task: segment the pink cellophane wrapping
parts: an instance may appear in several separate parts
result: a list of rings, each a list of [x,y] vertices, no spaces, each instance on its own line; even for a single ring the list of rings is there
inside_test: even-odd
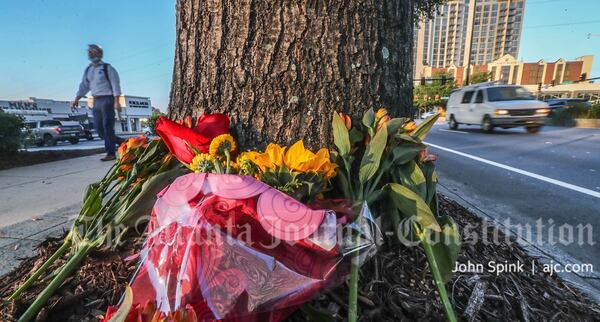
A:
[[[338,265],[343,262],[336,233],[336,214],[330,211],[312,209],[259,181],[247,176],[210,174],[201,173],[181,176],[161,192],[154,207],[138,273],[132,284],[135,305],[155,301],[157,308],[166,313],[191,305],[200,320],[265,321],[280,321],[299,306],[324,290],[339,284],[348,273],[347,265]]]

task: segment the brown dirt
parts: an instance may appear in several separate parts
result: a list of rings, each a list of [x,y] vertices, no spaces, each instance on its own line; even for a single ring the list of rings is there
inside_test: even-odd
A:
[[[490,273],[457,275],[446,286],[460,320],[485,321],[600,321],[600,306],[563,282],[560,278],[539,272],[535,274],[519,273],[505,273],[498,276]],[[419,247],[394,246],[380,251],[376,257],[362,267],[359,300],[361,321],[444,321],[444,314],[431,279],[424,254]],[[134,253],[141,245],[141,240],[137,239],[117,251],[100,251],[92,253],[74,277],[67,281],[38,317],[39,321],[96,321],[106,310],[108,305],[117,303],[136,266],[136,261],[125,262],[124,258]],[[16,303],[5,301],[11,292],[22,282],[35,266],[39,265],[61,244],[59,239],[46,240],[38,247],[39,255],[23,261],[19,267],[0,280],[0,321],[13,321],[42,288],[37,284]],[[512,262],[518,260],[529,264],[533,258],[518,246],[505,243],[484,245],[480,242],[470,246],[464,246],[459,256],[459,262],[486,262],[491,260]],[[335,316],[340,321],[346,317],[347,288],[343,286],[311,301],[311,307]],[[460,226],[471,225],[481,225],[481,219],[450,199],[440,197],[440,213],[451,215]],[[466,313],[474,288],[483,290],[481,307],[473,306],[471,315]],[[306,321],[305,308],[290,317],[288,321]],[[495,234],[495,229],[488,226],[488,234]]]
[[[42,163],[62,160],[98,154],[104,152],[104,148],[100,148],[96,149],[68,150],[37,151],[31,152],[23,151],[8,155],[0,155],[0,170],[3,170],[18,167],[32,165]]]
[[[37,321],[76,321],[80,322],[95,321],[106,312],[108,306],[118,302],[124,291],[125,285],[129,281],[135,270],[137,261],[125,261],[124,259],[138,251],[143,243],[139,238],[124,245],[118,251],[106,250],[92,252],[73,276],[65,282],[56,294],[49,299],[48,304],[38,315]],[[35,267],[39,267],[62,243],[62,238],[48,239],[38,246],[38,255],[24,260],[16,269],[4,276],[0,282],[0,321],[10,322],[17,319],[43,288],[41,283],[36,284],[18,300],[14,302],[6,301],[10,295],[18,286],[22,284]],[[65,262],[59,260],[52,267],[57,267]]]

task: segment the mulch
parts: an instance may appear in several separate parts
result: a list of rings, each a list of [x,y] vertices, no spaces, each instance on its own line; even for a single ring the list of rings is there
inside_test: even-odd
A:
[[[5,153],[0,154],[0,170],[3,170],[18,167],[31,165],[74,158],[98,154],[104,152],[104,148],[99,148],[95,149],[67,150],[59,150],[37,151],[32,152],[28,151],[21,151],[9,154]]]
[[[600,306],[557,277],[541,272],[541,268],[535,273],[505,273],[497,275],[490,273],[463,273],[455,275],[447,285],[448,292],[460,320],[473,321],[600,321]],[[444,321],[445,316],[430,275],[425,256],[421,248],[396,245],[379,251],[376,257],[365,264],[361,269],[359,297],[360,321]],[[136,261],[125,261],[124,258],[133,254],[140,249],[142,241],[138,237],[116,251],[107,250],[94,252],[84,262],[75,275],[64,284],[38,317],[38,321],[96,321],[106,310],[108,305],[118,303],[125,285],[135,271]],[[22,262],[20,266],[0,280],[0,321],[14,321],[41,289],[42,285],[36,285],[15,303],[6,301],[11,292],[26,279],[27,275],[47,258],[62,242],[58,239],[48,239],[38,247],[39,254]],[[471,245],[465,245],[462,249],[458,261],[462,263],[470,262],[485,263],[490,260],[514,262],[519,261],[529,263],[533,260],[522,248],[513,243],[485,244],[479,241]],[[313,310],[326,312],[337,320],[344,320],[347,313],[347,287],[343,285],[334,291],[324,294],[309,302]],[[502,233],[489,225],[483,226],[480,218],[453,201],[440,196],[440,213],[452,216],[459,226],[487,229],[489,234],[496,233],[503,237]],[[307,321],[306,310],[298,310],[287,321]]]

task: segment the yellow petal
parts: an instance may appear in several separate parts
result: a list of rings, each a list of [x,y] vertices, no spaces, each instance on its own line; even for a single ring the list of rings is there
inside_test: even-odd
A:
[[[309,161],[314,158],[314,154],[309,150],[305,148],[302,140],[299,140],[293,145],[289,148],[285,155],[285,163],[288,168],[294,170],[300,171],[304,171],[303,164]]]

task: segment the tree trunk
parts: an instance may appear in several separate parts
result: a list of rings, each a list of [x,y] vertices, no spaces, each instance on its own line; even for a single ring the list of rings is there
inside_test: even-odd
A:
[[[231,116],[237,138],[243,147],[263,147],[269,142],[288,144],[302,137],[311,148],[326,145],[331,139],[331,115],[334,110],[349,113],[358,119],[367,108],[385,107],[394,115],[406,115],[412,104],[412,51],[413,19],[412,0],[367,0],[363,1],[339,0],[320,1],[316,0],[177,0],[176,52],[169,110],[170,118],[180,119],[187,115],[197,116],[203,113],[223,112]]]

